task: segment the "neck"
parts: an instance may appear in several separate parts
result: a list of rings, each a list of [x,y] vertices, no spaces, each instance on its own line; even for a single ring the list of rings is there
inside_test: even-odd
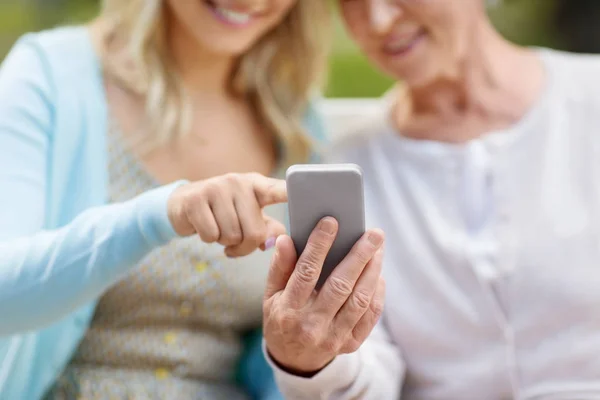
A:
[[[493,121],[488,125],[509,125],[521,118],[536,100],[543,85],[542,65],[537,57],[531,52],[517,47],[504,40],[486,20],[479,28],[476,34],[469,35],[474,39],[465,47],[465,54],[458,67],[431,83],[420,87],[409,87],[407,94],[411,105],[409,119],[413,122],[423,116],[435,119],[441,125],[451,123],[460,125],[463,120],[474,119]]]
[[[180,26],[173,24],[169,24],[167,35],[169,43],[168,44],[176,67],[187,92],[193,97],[200,92],[204,95],[227,95],[229,88],[229,83],[236,60],[232,57],[213,53],[204,50],[193,37]]]

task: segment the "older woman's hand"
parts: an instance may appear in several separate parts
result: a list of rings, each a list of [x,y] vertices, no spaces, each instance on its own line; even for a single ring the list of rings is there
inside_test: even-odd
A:
[[[268,279],[264,303],[264,334],[268,351],[273,360],[292,373],[309,376],[321,370],[339,354],[353,352],[358,349],[376,324],[382,312],[384,302],[385,286],[381,273],[384,236],[381,230],[370,230],[359,240],[348,255],[335,269],[319,292],[314,291],[325,259],[336,235],[338,226],[335,220],[329,217],[323,219],[311,234],[304,252],[297,259],[293,244],[289,236],[279,236]]]
[[[218,243],[224,246],[226,255],[230,257],[238,257],[247,255],[259,248],[263,249],[278,236],[286,232],[285,227],[278,221],[263,214],[262,209],[266,206],[287,201],[286,181],[267,177],[254,173],[247,174],[229,174],[184,185],[175,190],[168,202],[168,215],[175,231],[182,236],[188,236],[197,233],[205,243]]]

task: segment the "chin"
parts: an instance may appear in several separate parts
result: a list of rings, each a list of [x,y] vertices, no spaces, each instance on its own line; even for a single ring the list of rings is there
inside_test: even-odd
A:
[[[429,72],[428,74],[426,70],[416,71],[406,72],[396,71],[392,74],[396,79],[396,80],[404,82],[408,87],[412,87],[417,88],[426,86],[434,81],[435,74]]]
[[[407,46],[398,48],[390,47],[382,49],[370,49],[367,55],[385,74],[398,81],[401,81],[410,87],[420,87],[425,86],[434,81],[439,73],[439,65],[442,60],[426,34],[423,34]]]
[[[238,41],[232,40],[230,41],[221,39],[221,40],[208,41],[204,39],[201,44],[203,48],[208,50],[212,53],[216,55],[228,57],[238,57],[242,56],[246,53],[252,48],[253,42],[249,43],[246,41]]]
[[[434,62],[426,60],[413,60],[415,62],[398,64],[394,63],[388,63],[384,61],[378,63],[383,72],[397,81],[401,81],[410,87],[423,87],[434,81],[438,72]]]

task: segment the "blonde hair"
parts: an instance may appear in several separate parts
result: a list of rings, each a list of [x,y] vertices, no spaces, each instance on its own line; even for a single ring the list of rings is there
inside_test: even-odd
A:
[[[231,80],[231,88],[235,94],[245,96],[252,104],[260,121],[274,135],[280,146],[283,165],[307,161],[314,144],[303,128],[302,121],[311,96],[324,82],[330,39],[330,3],[323,0],[298,0],[282,22],[258,41],[240,60]],[[103,61],[106,73],[117,80],[128,89],[144,97],[150,135],[147,130],[142,137],[138,138],[148,151],[187,133],[190,119],[190,109],[184,89],[172,64],[166,41],[164,0],[104,0],[100,18],[108,23],[106,42],[114,38],[126,40],[127,64],[112,61],[106,54]]]

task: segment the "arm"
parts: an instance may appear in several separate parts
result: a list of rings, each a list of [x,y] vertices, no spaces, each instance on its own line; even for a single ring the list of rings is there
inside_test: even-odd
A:
[[[269,357],[269,361],[275,372],[275,377],[281,391],[286,398],[301,400],[331,399],[340,400],[362,399],[375,400],[400,399],[401,386],[405,371],[405,366],[397,348],[390,340],[381,322],[374,330],[357,352],[336,357],[330,364],[313,377],[309,378],[304,378],[289,374],[274,364]]]
[[[178,183],[146,193],[128,202],[90,209],[69,224],[57,230],[43,231],[47,188],[47,169],[53,125],[56,89],[52,85],[43,56],[34,42],[24,39],[17,44],[4,62],[0,71],[0,336],[9,335],[45,326],[93,300],[125,274],[140,259],[151,250],[176,236],[167,216],[167,200]]]

